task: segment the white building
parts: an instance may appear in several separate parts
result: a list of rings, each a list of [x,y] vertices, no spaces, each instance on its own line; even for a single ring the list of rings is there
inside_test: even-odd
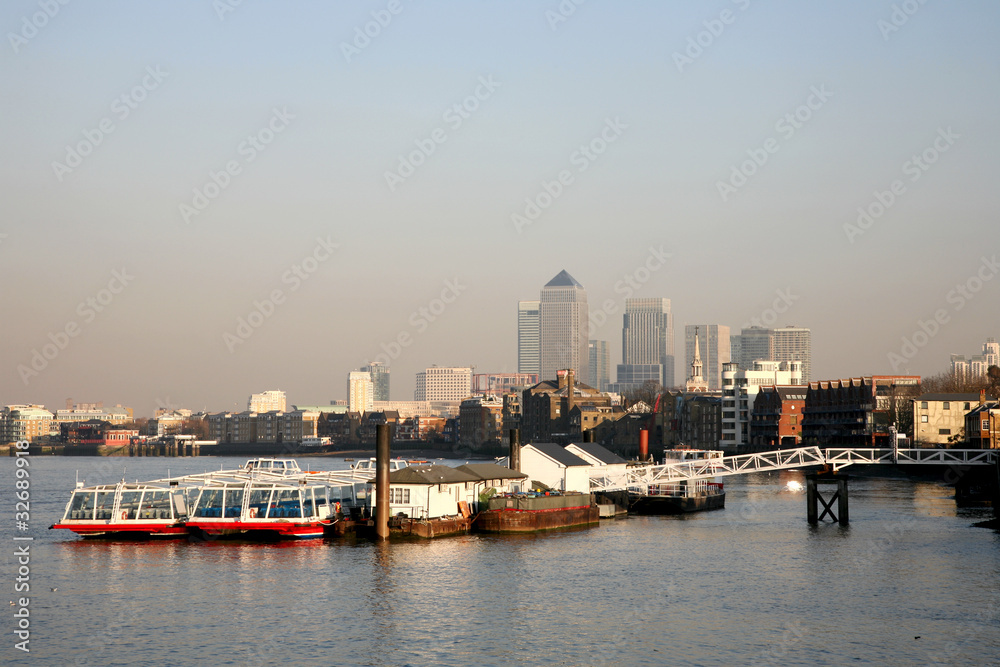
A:
[[[807,328],[791,326],[787,326],[773,329],[773,347],[774,353],[773,360],[783,362],[801,361],[801,383],[808,383],[811,378],[811,330]]]
[[[608,480],[619,480],[624,481],[628,462],[623,458],[596,443],[574,443],[566,446],[565,450],[588,462],[591,466],[589,477],[602,476]]]
[[[252,412],[286,411],[286,397],[284,391],[274,390],[269,390],[261,393],[252,394],[248,401],[248,410]]]
[[[722,433],[720,447],[731,454],[737,451],[739,447],[749,445],[749,426],[753,403],[762,386],[785,385],[803,385],[802,361],[789,361],[755,360],[751,370],[740,370],[737,362],[724,363],[722,376],[723,390]]]
[[[995,365],[1000,367],[1000,346],[995,338],[989,337],[983,345],[982,353],[967,358],[963,355],[951,355],[952,372],[955,377],[964,382],[975,380],[986,376],[989,366]]]
[[[471,511],[478,497],[478,490],[483,480],[476,475],[445,466],[435,465],[405,466],[404,468],[389,473],[390,491],[390,516],[405,515],[406,517],[423,519],[453,516],[461,513],[460,502],[466,502]],[[373,512],[377,505],[376,487],[373,482],[371,495]]]
[[[347,390],[349,411],[362,413],[372,411],[374,400],[374,383],[370,372],[364,371],[353,371],[349,373],[347,384]]]
[[[550,488],[561,491],[573,491],[589,493],[590,485],[591,464],[556,443],[532,443],[521,448],[521,471],[527,474],[529,479],[540,482]]]
[[[468,367],[441,367],[433,366],[417,374],[414,400],[419,401],[444,402],[459,402],[470,396],[472,392],[472,369]]]
[[[6,406],[0,414],[0,443],[11,443],[19,441],[32,441],[41,437],[47,437],[55,432],[58,432],[58,428],[55,424],[53,414],[40,405],[14,405]]]

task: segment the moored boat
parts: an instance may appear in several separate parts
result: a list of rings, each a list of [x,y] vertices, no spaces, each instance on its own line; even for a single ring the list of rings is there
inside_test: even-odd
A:
[[[578,526],[585,526],[599,523],[599,508],[593,501],[590,494],[572,492],[566,493],[551,492],[545,493],[512,493],[496,495],[489,498],[486,508],[477,515],[473,522],[473,529],[480,532],[497,533],[533,532]]]
[[[260,539],[265,540],[319,538],[335,521],[336,508],[330,504],[328,485],[301,477],[295,478],[212,479],[200,487],[186,526],[193,536],[204,539]]]
[[[706,480],[683,480],[675,483],[664,483],[650,485],[640,491],[630,489],[629,496],[630,503],[629,512],[634,514],[649,515],[682,514],[692,512],[724,508],[725,502],[724,484]]]
[[[164,480],[142,483],[120,483],[86,487],[80,482],[72,493],[61,520],[49,528],[56,529],[66,529],[86,538],[181,538],[188,534],[184,523],[187,518],[188,501],[185,488],[177,483]]]

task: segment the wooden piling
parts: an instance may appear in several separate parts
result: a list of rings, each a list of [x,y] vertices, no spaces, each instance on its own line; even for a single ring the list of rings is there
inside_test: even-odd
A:
[[[513,427],[510,431],[509,457],[508,466],[510,470],[520,472],[521,462],[521,455],[520,430]]]
[[[834,521],[843,526],[849,525],[849,514],[848,475],[819,475],[815,473],[806,474],[807,496],[807,520],[810,525],[816,525],[828,516]],[[819,484],[836,485],[836,491],[827,501],[819,490]],[[835,500],[837,504],[836,515],[833,508]],[[819,512],[819,505],[823,505],[823,511]]]

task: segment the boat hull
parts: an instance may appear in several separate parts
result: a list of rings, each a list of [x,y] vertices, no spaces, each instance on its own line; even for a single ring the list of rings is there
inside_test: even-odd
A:
[[[190,522],[187,526],[190,533],[197,539],[213,540],[228,539],[272,541],[286,539],[309,539],[322,538],[330,522],[317,521],[313,522],[263,521],[237,521],[235,522]]]
[[[487,510],[478,513],[474,523],[474,529],[481,532],[494,533],[515,533],[536,532],[555,529],[590,525],[599,523],[600,513],[598,506],[593,502],[590,494],[571,493],[545,496],[507,496],[490,498]]]
[[[641,515],[675,515],[708,510],[723,509],[725,505],[725,491],[717,493],[691,496],[647,495],[630,494],[630,502],[629,513]]]
[[[187,527],[182,523],[177,522],[163,523],[136,523],[123,522],[114,524],[97,522],[89,523],[61,522],[51,526],[50,529],[64,529],[69,530],[84,538],[123,539],[178,539],[187,537],[188,533]]]

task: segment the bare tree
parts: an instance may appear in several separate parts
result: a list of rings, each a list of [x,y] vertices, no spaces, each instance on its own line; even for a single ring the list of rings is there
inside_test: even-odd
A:
[[[627,390],[623,394],[624,409],[628,409],[641,401],[653,409],[657,397],[666,391],[661,384],[653,380],[646,380],[641,386]]]

